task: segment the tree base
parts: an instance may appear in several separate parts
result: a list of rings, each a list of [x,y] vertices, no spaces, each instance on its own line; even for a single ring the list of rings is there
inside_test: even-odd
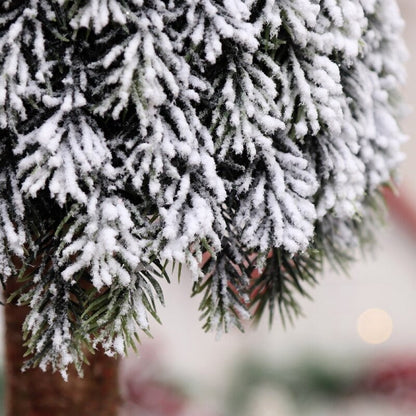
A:
[[[6,416],[62,416],[83,415],[102,416],[116,416],[119,405],[118,372],[118,361],[99,352],[89,358],[90,366],[84,366],[84,379],[80,378],[72,367],[69,372],[69,381],[65,382],[58,373],[44,372],[37,368],[21,372],[24,350],[22,346],[22,324],[29,309],[11,304],[6,304],[5,309],[5,336],[6,348],[5,355],[6,377]],[[17,288],[11,280],[6,291],[10,293]]]

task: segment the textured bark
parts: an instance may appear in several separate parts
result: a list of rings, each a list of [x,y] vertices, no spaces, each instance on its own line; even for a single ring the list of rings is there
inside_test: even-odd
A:
[[[39,369],[31,369],[23,373],[21,372],[24,350],[22,346],[22,325],[27,312],[27,308],[8,304],[5,308],[6,372],[6,416],[70,416],[74,415],[109,416],[116,416],[119,403],[118,378],[118,361],[99,352],[89,358],[91,365],[85,367],[85,374],[83,379],[79,378],[75,370],[71,369],[69,373],[69,381],[65,382],[58,373],[43,372]],[[7,287],[6,295],[16,289],[16,283],[10,282]]]

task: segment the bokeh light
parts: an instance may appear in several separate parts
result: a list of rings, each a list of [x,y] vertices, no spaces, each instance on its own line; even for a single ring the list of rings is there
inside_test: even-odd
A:
[[[381,344],[387,341],[391,337],[393,329],[393,322],[389,314],[381,309],[373,308],[365,311],[360,315],[357,321],[357,330],[359,335],[364,342],[371,344]]]

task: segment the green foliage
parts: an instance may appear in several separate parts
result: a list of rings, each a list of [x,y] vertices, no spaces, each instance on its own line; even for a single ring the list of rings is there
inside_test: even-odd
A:
[[[267,256],[263,261],[264,265],[260,270],[256,269],[252,270],[254,275],[251,287],[251,306],[254,310],[253,314],[256,321],[260,320],[266,308],[268,307],[269,313],[269,323],[271,326],[275,317],[276,307],[278,307],[279,315],[284,325],[288,321],[293,324],[293,319],[302,313],[299,304],[299,296],[310,297],[308,293],[309,287],[314,285],[317,281],[316,276],[322,269],[322,259],[323,253],[316,249],[309,249],[307,252],[292,256],[292,257],[283,251],[275,248]]]
[[[169,263],[188,267],[194,280],[193,295],[202,295],[200,310],[204,330],[227,331],[234,327],[244,329],[243,321],[253,316],[257,322],[268,309],[270,322],[278,313],[286,324],[300,314],[299,298],[307,295],[326,259],[338,268],[346,268],[360,246],[365,248],[378,222],[379,201],[376,191],[391,179],[401,158],[399,146],[404,137],[397,122],[400,112],[396,96],[403,79],[400,17],[393,0],[360,1],[270,0],[247,1],[83,0],[11,0],[0,2],[0,277],[2,283],[17,276],[21,288],[8,299],[30,308],[23,330],[29,366],[51,367],[65,375],[67,366],[72,363],[81,371],[86,349],[104,348],[106,354],[123,354],[139,340],[141,332],[149,334],[149,317],[159,320],[156,305],[164,303],[161,281],[169,280],[165,269]]]

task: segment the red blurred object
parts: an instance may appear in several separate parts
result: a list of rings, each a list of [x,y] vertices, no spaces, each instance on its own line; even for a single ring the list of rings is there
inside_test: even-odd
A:
[[[416,406],[416,358],[398,358],[387,360],[380,366],[370,371],[363,381],[362,386],[364,392],[376,393],[403,404],[411,404]]]
[[[180,376],[177,378],[167,372],[162,363],[160,357],[161,344],[152,344],[152,346],[143,345],[141,351],[141,358],[128,358],[122,362],[120,374],[120,384],[122,395],[122,401],[119,416],[216,416],[215,411],[205,407],[204,403],[200,403],[190,394],[188,394],[186,388],[181,384]]]
[[[178,416],[182,415],[187,403],[185,397],[179,392],[170,386],[162,384],[158,382],[147,379],[139,380],[132,378],[127,381],[127,394],[128,400],[136,405],[148,414],[155,416]]]
[[[141,359],[128,359],[124,361],[121,370],[121,388],[123,399],[123,416],[134,416],[138,415],[155,416],[182,416],[189,401],[181,389],[172,382],[160,379],[160,375],[165,373],[160,365],[159,356],[159,348],[154,346],[150,347],[143,347],[141,351]]]
[[[383,194],[390,212],[395,220],[399,223],[416,239],[416,207],[414,203],[408,198],[405,190],[403,189],[400,190],[398,195],[394,193],[391,189],[387,187],[383,189]]]

